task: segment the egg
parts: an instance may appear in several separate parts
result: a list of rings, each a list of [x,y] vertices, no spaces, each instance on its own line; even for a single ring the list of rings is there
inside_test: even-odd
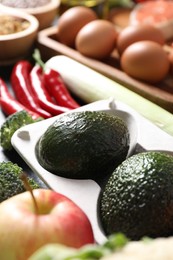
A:
[[[90,8],[83,6],[77,6],[73,7],[64,12],[60,17],[58,21],[58,26],[57,37],[58,41],[68,46],[73,47],[74,47],[75,39],[77,34],[82,27],[88,23],[94,20],[98,19],[97,14]]]
[[[165,39],[163,33],[157,28],[151,25],[147,24],[142,24],[144,25],[129,26],[125,28],[119,33],[117,41],[117,49],[120,55],[121,55],[126,48],[133,43],[139,41],[144,40],[148,40],[156,42],[162,45],[165,43]]]
[[[83,55],[92,58],[99,59],[103,59],[109,56],[114,49],[116,45],[117,34],[116,30],[114,26],[111,22],[104,20],[99,19],[94,21],[93,21],[84,26],[79,32],[76,37],[75,45],[77,50]]]
[[[120,60],[121,67],[124,72],[133,77],[140,80],[145,81],[149,83],[156,83],[160,81],[165,78],[169,71],[170,67],[170,62],[167,54],[163,49],[161,45],[155,42],[149,41],[141,41],[134,43],[127,47],[123,53]]]

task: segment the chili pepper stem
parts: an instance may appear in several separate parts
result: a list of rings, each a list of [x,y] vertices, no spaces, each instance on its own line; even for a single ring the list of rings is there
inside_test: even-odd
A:
[[[40,51],[37,49],[35,49],[33,55],[33,57],[38,65],[42,67],[42,68],[45,72],[45,67],[46,67],[44,63],[41,58]]]

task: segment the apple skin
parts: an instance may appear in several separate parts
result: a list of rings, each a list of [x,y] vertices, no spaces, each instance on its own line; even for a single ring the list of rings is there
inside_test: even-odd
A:
[[[25,260],[39,248],[44,245],[50,243],[58,243],[75,248],[79,248],[84,245],[94,243],[93,231],[89,220],[84,212],[71,200],[65,196],[49,189],[34,189],[33,193],[38,205],[39,210],[39,214],[36,214],[31,192],[27,191],[18,195],[14,196],[7,200],[3,201],[0,205],[0,259],[5,260]]]

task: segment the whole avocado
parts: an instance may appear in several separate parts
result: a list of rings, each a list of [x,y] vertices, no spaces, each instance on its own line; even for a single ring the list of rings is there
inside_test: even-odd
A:
[[[57,175],[75,179],[80,179],[89,178],[93,179],[102,177],[112,173],[116,166],[122,162],[126,158],[129,148],[129,131],[124,121],[120,118],[104,112],[96,111],[82,111],[78,112],[76,111],[71,113],[65,114],[59,117],[53,124],[49,126],[47,130],[40,139],[36,147],[36,153],[38,161],[45,169]]]
[[[150,151],[134,155],[125,160],[122,164],[117,167],[107,182],[100,196],[99,214],[104,231],[107,235],[116,232],[122,232],[129,238],[133,240],[137,240],[145,236],[153,238],[158,237],[165,237],[173,234],[173,156],[167,154],[162,152]]]

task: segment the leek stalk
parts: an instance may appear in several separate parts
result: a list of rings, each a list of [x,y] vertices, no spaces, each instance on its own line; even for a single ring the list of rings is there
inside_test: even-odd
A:
[[[160,128],[169,134],[173,136],[173,114],[172,114],[159,106],[146,99],[116,82],[95,71],[84,65],[72,59],[62,55],[57,55],[48,60],[46,64],[53,69],[57,70],[62,76],[70,91],[86,103],[90,103],[96,101],[110,98],[114,98],[128,105],[139,113],[143,116],[148,119]]]

